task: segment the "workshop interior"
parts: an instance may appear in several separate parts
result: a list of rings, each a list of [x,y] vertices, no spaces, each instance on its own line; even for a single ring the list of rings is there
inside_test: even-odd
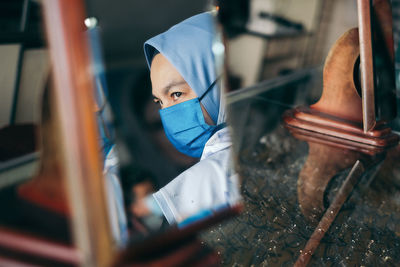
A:
[[[0,266],[397,266],[400,259],[400,0],[150,0],[146,1],[64,0],[2,0],[0,7]],[[153,63],[168,53],[151,38],[174,31],[172,52],[183,55],[178,62],[187,62],[206,38],[187,39],[179,32],[184,22],[194,36],[211,28],[206,52],[212,56],[212,66],[206,66],[214,78],[200,90],[218,96],[219,114],[205,145],[213,151],[211,139],[219,135],[228,159],[223,167],[210,170],[204,162],[214,160],[187,153],[175,145],[164,119],[160,97],[156,97]],[[160,203],[149,202],[150,198],[186,177],[196,181],[196,186],[179,188],[171,193],[171,199],[192,191],[194,201],[212,200],[173,222]],[[211,113],[202,101],[203,97],[197,94],[203,129],[209,127],[205,113]],[[219,189],[228,200],[224,202],[212,202]],[[154,46],[151,54],[143,47],[146,41]],[[206,15],[209,24],[195,24]],[[203,74],[188,72],[192,80]],[[180,69],[175,66],[188,84],[192,85]],[[185,121],[184,111],[175,120]],[[151,211],[144,210],[140,203],[146,203]],[[226,182],[223,193],[218,181]]]

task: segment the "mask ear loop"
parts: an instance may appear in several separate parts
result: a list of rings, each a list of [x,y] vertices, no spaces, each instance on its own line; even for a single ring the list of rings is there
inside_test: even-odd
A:
[[[209,87],[203,94],[200,98],[199,96],[199,102],[201,102],[201,101],[208,92],[212,89],[213,89],[213,88],[220,79],[221,77],[220,75]]]
[[[212,89],[213,89],[213,88],[220,79],[221,77],[220,75],[209,87],[203,94],[200,98],[199,96],[199,102],[201,102],[201,101],[208,92]],[[218,130],[223,128],[226,127],[226,123],[224,123],[226,122],[222,123],[216,126],[216,129],[215,127],[214,132],[218,131]]]

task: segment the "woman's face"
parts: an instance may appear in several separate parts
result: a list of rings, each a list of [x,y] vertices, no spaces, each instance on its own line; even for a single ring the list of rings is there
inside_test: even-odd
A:
[[[183,78],[178,71],[163,55],[159,53],[153,59],[151,66],[151,71],[152,93],[154,98],[154,102],[158,103],[160,105],[161,109],[172,106],[179,103],[196,98],[198,97],[194,91]],[[207,124],[212,125],[214,124],[211,118],[207,112],[201,104],[204,117]]]

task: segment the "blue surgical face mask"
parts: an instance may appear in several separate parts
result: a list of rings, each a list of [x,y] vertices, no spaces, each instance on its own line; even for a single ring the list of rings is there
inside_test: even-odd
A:
[[[205,144],[214,133],[225,126],[225,124],[215,125],[209,125],[205,122],[200,103],[201,99],[214,87],[218,79],[206,90],[206,92],[199,98],[195,98],[160,110],[160,114],[166,135],[172,144],[181,152],[192,157],[200,157],[203,151]]]

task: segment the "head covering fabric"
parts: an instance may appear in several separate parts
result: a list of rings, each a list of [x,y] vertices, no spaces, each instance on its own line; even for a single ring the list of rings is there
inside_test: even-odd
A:
[[[198,97],[201,97],[209,87],[218,77],[216,70],[214,55],[212,49],[216,34],[214,23],[214,19],[212,13],[206,12],[191,17],[172,27],[168,30],[146,41],[144,45],[144,50],[148,66],[151,67],[151,63],[155,55],[159,52],[175,67],[190,87],[194,90]],[[208,92],[201,101],[202,104],[214,122],[218,124],[225,121],[224,107],[221,103],[221,91],[219,85],[216,85],[214,89]]]

